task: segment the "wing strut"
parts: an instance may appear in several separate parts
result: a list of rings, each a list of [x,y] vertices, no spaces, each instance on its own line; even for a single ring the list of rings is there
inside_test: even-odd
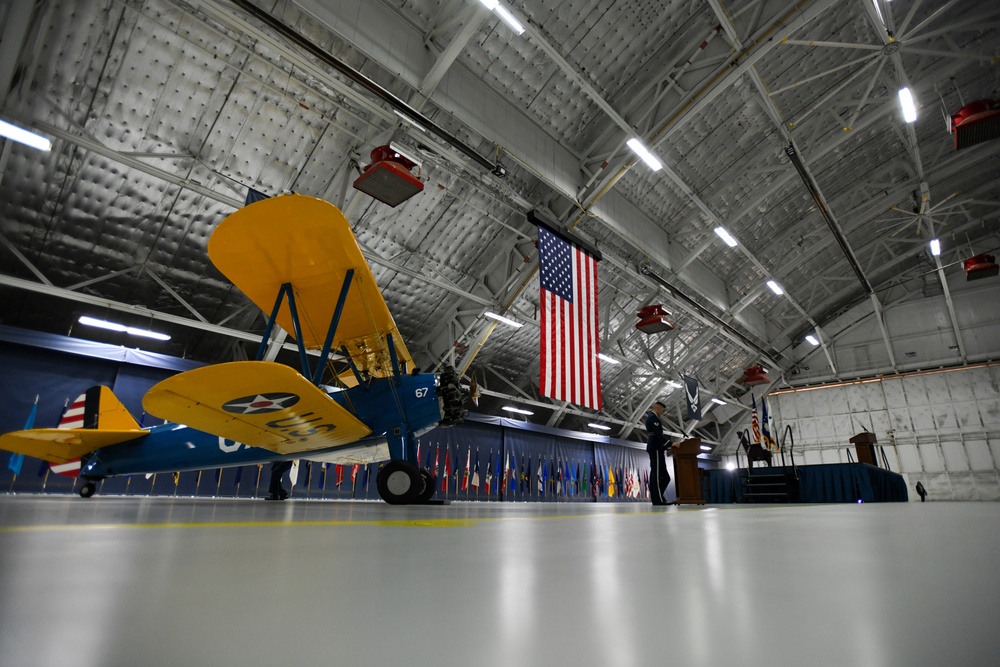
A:
[[[303,377],[310,378],[314,385],[319,385],[329,357],[334,337],[342,316],[347,297],[355,273],[354,269],[349,269],[346,273],[321,352],[319,361],[314,373],[311,369],[303,340],[301,324],[296,305],[292,283],[284,283],[279,290],[256,356],[257,361],[263,361],[269,339],[283,302],[287,298],[290,313],[301,364]],[[393,355],[394,367],[396,362]]]

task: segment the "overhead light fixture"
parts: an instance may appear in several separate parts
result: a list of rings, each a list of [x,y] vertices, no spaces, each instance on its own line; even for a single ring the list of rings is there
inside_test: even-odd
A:
[[[704,445],[700,445],[700,449],[704,451],[710,451],[714,448],[712,446],[706,445],[702,444]]]
[[[683,438],[685,435],[681,433],[670,431],[665,431],[664,434],[673,437]]]
[[[805,340],[814,346],[818,346],[819,342],[817,338],[810,334],[805,337]]]
[[[627,141],[627,145],[654,171],[659,171],[662,167],[662,163],[647,149],[642,144],[638,139],[632,138]]]
[[[611,427],[602,424],[592,423],[588,423],[588,426],[595,429],[606,431],[610,431]]]
[[[910,90],[908,87],[904,87],[899,90],[898,95],[903,115],[903,118],[906,123],[914,123],[917,119],[917,111],[914,99]]]
[[[712,402],[713,402],[720,405],[726,405],[725,401],[715,397],[712,397]]]
[[[495,313],[488,311],[483,314],[487,317],[503,323],[516,328],[521,328],[523,324]]]
[[[501,6],[498,0],[480,0],[482,4],[504,21],[514,32],[520,35],[525,31],[524,27],[505,7]]]
[[[737,240],[724,228],[720,226],[714,229],[715,233],[730,247],[736,247],[738,244]]]
[[[732,461],[728,461],[725,466],[726,470],[734,470],[737,468],[736,463]]]
[[[534,413],[530,411],[515,407],[511,406],[504,406],[500,409],[510,412],[525,415],[533,415]]]
[[[930,249],[933,256],[940,256],[941,252],[941,248],[939,239],[935,238],[930,241]]]
[[[666,382],[666,386],[673,388],[680,388],[682,385],[678,382],[673,380],[669,380]]]
[[[419,159],[405,148],[396,142],[390,142],[389,146],[392,151],[413,163],[418,168],[422,166],[421,160]]]
[[[427,132],[426,128],[419,124],[409,117],[398,110],[397,109],[393,109],[394,112],[400,119],[419,130],[425,133]]]
[[[0,120],[0,135],[18,142],[46,152],[50,151],[52,144],[50,140],[45,137],[11,124],[4,121]]]
[[[781,295],[784,293],[781,287],[773,280],[767,281],[767,286],[777,295]]]
[[[603,353],[599,353],[598,358],[608,363],[617,365],[621,363],[621,361],[607,355]]]
[[[165,341],[171,338],[169,335],[138,328],[130,327],[121,324],[93,318],[86,316],[82,316],[77,320],[82,324],[119,332],[123,332],[132,335],[140,336]]]

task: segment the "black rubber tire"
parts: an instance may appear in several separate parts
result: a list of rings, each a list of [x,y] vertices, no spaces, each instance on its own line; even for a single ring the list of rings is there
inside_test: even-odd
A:
[[[380,471],[377,478],[377,486],[380,497],[387,503],[395,505],[409,504],[415,501],[424,489],[424,483],[419,468],[407,462],[399,460],[388,463]]]
[[[421,492],[418,496],[416,502],[419,503],[425,503],[429,502],[435,493],[436,478],[429,470],[421,468],[419,472],[424,484],[423,490]]]
[[[96,490],[96,483],[88,481],[81,486],[79,490],[79,495],[83,498],[90,498],[95,494]]]

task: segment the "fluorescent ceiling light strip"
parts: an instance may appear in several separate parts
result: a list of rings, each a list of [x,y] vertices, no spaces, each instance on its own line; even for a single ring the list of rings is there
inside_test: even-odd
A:
[[[621,363],[621,361],[604,354],[603,352],[598,354],[599,359],[611,364],[616,364],[616,365]]]
[[[780,295],[784,294],[782,288],[773,280],[767,281],[767,285],[776,295]]]
[[[480,0],[483,5],[492,12],[499,4],[499,0]]]
[[[130,327],[116,323],[85,316],[81,316],[78,320],[81,324],[129,334],[161,340],[171,340],[169,335],[138,328]]]
[[[722,400],[715,397],[714,396],[711,400],[715,403],[722,405],[726,405],[725,401]]]
[[[588,426],[592,428],[606,431],[610,431],[611,427],[601,424],[593,423],[589,423]]]
[[[659,171],[662,167],[662,163],[647,149],[646,149],[638,139],[632,138],[627,141],[627,145],[654,171]]]
[[[668,380],[666,383],[667,386],[673,388],[679,388],[682,386],[679,382],[671,380]]]
[[[425,133],[427,132],[426,128],[416,122],[398,110],[394,108],[394,113],[402,120],[407,123],[419,130]]]
[[[720,226],[714,229],[715,233],[730,247],[736,247],[738,244],[737,240],[724,228]]]
[[[705,451],[711,451],[713,448],[711,446],[707,445],[701,445],[700,448]]]
[[[814,346],[818,346],[819,342],[817,338],[810,334],[805,337],[805,340]]]
[[[930,241],[930,248],[932,255],[936,256],[940,256],[941,252],[940,240],[935,238]]]
[[[492,11],[497,15],[516,33],[519,35],[523,34],[525,29],[521,23],[505,8],[498,4]]]
[[[51,151],[52,142],[47,138],[4,121],[0,120],[0,135],[18,142],[46,152]]]
[[[914,123],[917,119],[917,111],[912,93],[908,87],[904,87],[899,90],[898,95],[902,111],[904,121],[908,123]]]
[[[526,415],[533,415],[534,413],[530,411],[518,408],[511,406],[504,406],[500,409],[510,412]]]
[[[676,432],[670,431],[665,431],[664,434],[673,437],[685,437],[684,434]]]
[[[523,324],[510,319],[495,313],[488,311],[483,314],[487,317],[498,321],[513,327],[516,328],[521,328]]]

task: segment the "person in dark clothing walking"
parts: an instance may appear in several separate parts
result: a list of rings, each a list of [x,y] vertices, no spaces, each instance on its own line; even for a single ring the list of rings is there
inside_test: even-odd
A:
[[[666,501],[665,493],[671,479],[666,466],[665,453],[669,451],[671,444],[664,434],[660,417],[665,410],[665,405],[657,400],[651,407],[645,418],[645,426],[647,433],[647,450],[650,460],[650,468],[649,489],[651,500],[654,506],[670,504]]]
[[[265,500],[285,500],[288,496],[288,492],[282,487],[282,477],[284,473],[290,470],[294,461],[288,460],[286,461],[276,461],[271,464],[271,476],[269,486],[270,495]]]
[[[916,490],[921,499],[921,502],[925,502],[926,497],[927,493],[924,487],[919,480],[916,484]]]

